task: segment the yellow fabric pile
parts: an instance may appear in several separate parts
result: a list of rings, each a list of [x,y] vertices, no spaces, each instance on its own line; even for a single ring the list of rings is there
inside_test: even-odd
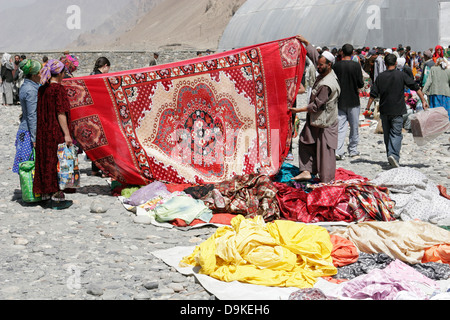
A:
[[[325,228],[287,221],[277,221],[266,224],[260,215],[253,219],[246,219],[242,216],[238,216],[231,221],[231,226],[222,227],[210,238],[196,248],[192,254],[181,261],[180,265],[184,267],[189,266],[201,267],[199,273],[227,282],[238,281],[246,283],[277,287],[287,287],[312,288],[319,277],[330,276],[337,274],[331,255],[333,248],[329,233]]]

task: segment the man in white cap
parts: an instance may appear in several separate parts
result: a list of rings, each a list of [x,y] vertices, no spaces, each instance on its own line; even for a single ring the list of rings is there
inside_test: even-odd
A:
[[[319,175],[320,181],[324,183],[329,183],[335,179],[336,169],[336,151],[338,144],[338,101],[341,90],[337,77],[332,68],[335,61],[334,55],[328,51],[324,51],[321,56],[314,47],[303,36],[297,36],[297,39],[306,47],[309,59],[314,63],[319,74],[313,87],[311,97],[308,106],[290,109],[292,113],[307,112],[307,117],[305,126],[300,136],[299,166],[301,174],[293,179],[296,181],[307,181],[312,179],[314,175]],[[318,115],[325,115],[324,119]]]

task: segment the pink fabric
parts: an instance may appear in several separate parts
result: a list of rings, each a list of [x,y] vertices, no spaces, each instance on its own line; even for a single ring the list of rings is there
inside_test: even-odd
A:
[[[391,300],[395,300],[400,293],[407,293],[411,297],[423,300],[427,298],[427,293],[421,287],[427,288],[432,291],[440,289],[438,283],[426,277],[411,267],[399,260],[395,260],[386,269],[376,269],[365,275],[356,278],[343,284],[342,292],[344,297],[355,299]]]

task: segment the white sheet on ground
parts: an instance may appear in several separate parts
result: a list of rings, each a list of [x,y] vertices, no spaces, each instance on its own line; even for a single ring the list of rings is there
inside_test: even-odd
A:
[[[171,249],[156,251],[151,254],[160,259],[170,266],[174,268],[183,275],[192,275],[196,277],[205,290],[214,295],[217,299],[226,301],[235,300],[288,300],[291,293],[298,291],[298,288],[290,288],[270,287],[234,282],[229,283],[217,280],[206,275],[199,274],[195,267],[183,268],[179,266],[179,262],[185,257],[189,255],[194,251],[195,247],[176,247]]]
[[[397,168],[379,174],[372,182],[377,185],[387,187],[391,193],[390,198],[396,202],[395,214],[404,221],[409,221],[417,219],[427,222],[437,223],[450,217],[450,201],[440,195],[440,191],[435,183],[422,173],[416,170],[409,168]]]

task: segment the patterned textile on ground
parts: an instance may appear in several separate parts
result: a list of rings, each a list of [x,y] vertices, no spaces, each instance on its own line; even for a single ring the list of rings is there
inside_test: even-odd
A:
[[[395,221],[393,208],[395,204],[389,197],[389,189],[380,187],[364,180],[349,180],[326,184],[316,184],[309,187],[313,190],[308,193],[281,183],[274,183],[278,190],[277,197],[283,217],[288,220],[309,223],[314,223],[328,221],[341,221],[348,222],[377,220],[378,221]]]
[[[332,277],[335,279],[344,280],[351,280],[363,275],[367,274],[376,269],[384,269],[395,260],[384,253],[372,254],[364,253],[360,253],[359,259],[354,263],[338,267],[338,274]],[[429,262],[427,263],[423,263],[408,265],[425,276],[433,280],[446,280],[450,278],[450,265],[436,262]]]
[[[278,190],[272,181],[269,176],[254,174],[249,175],[236,176],[231,179],[214,185],[214,189],[209,192],[200,199],[215,213],[241,214],[247,218],[253,218],[257,216],[262,216],[266,222],[277,220],[281,217],[280,211],[277,199],[277,194]]]
[[[417,219],[428,222],[433,222],[437,223],[441,220],[445,220],[450,218],[450,200],[441,195],[441,191],[436,184],[421,172],[410,168],[397,168],[379,174],[372,182],[376,185],[389,188],[391,192],[391,197],[396,203],[394,210],[397,217],[404,221],[409,221]]]
[[[238,175],[259,173],[271,176],[277,173],[289,152],[293,128],[289,109],[293,104],[300,86],[305,65],[306,50],[295,37],[166,65],[130,71],[68,79],[64,81],[71,104],[71,123],[75,138],[89,157],[104,172],[123,184],[136,185],[146,185],[154,181],[183,184],[219,183]]]
[[[421,221],[406,221],[380,222],[363,222],[349,226],[344,229],[332,232],[333,235],[337,235],[345,238],[353,242],[360,252],[371,253],[384,253],[392,258],[398,259],[406,263],[413,264],[421,263],[426,250],[437,245],[450,244],[450,232],[444,229],[429,223]]]
[[[226,282],[241,281],[239,282],[275,287],[313,288],[319,277],[335,275],[337,271],[331,258],[332,245],[328,231],[321,227],[279,220],[271,223],[265,223],[261,216],[251,219],[246,219],[242,216],[238,216],[232,220],[232,226],[219,228],[214,235],[199,246],[197,246],[192,254],[182,259],[180,266],[191,266],[200,267],[199,273]]]
[[[440,292],[440,285],[435,281],[426,277],[411,267],[399,260],[395,260],[383,269],[375,269],[365,275],[360,276],[341,285],[340,292],[343,297],[354,299],[393,300],[423,300],[427,299],[435,292]]]
[[[334,298],[327,297],[322,290],[314,288],[308,288],[306,289],[301,289],[293,293],[289,296],[289,300],[294,301],[305,301],[324,300],[338,300]]]

